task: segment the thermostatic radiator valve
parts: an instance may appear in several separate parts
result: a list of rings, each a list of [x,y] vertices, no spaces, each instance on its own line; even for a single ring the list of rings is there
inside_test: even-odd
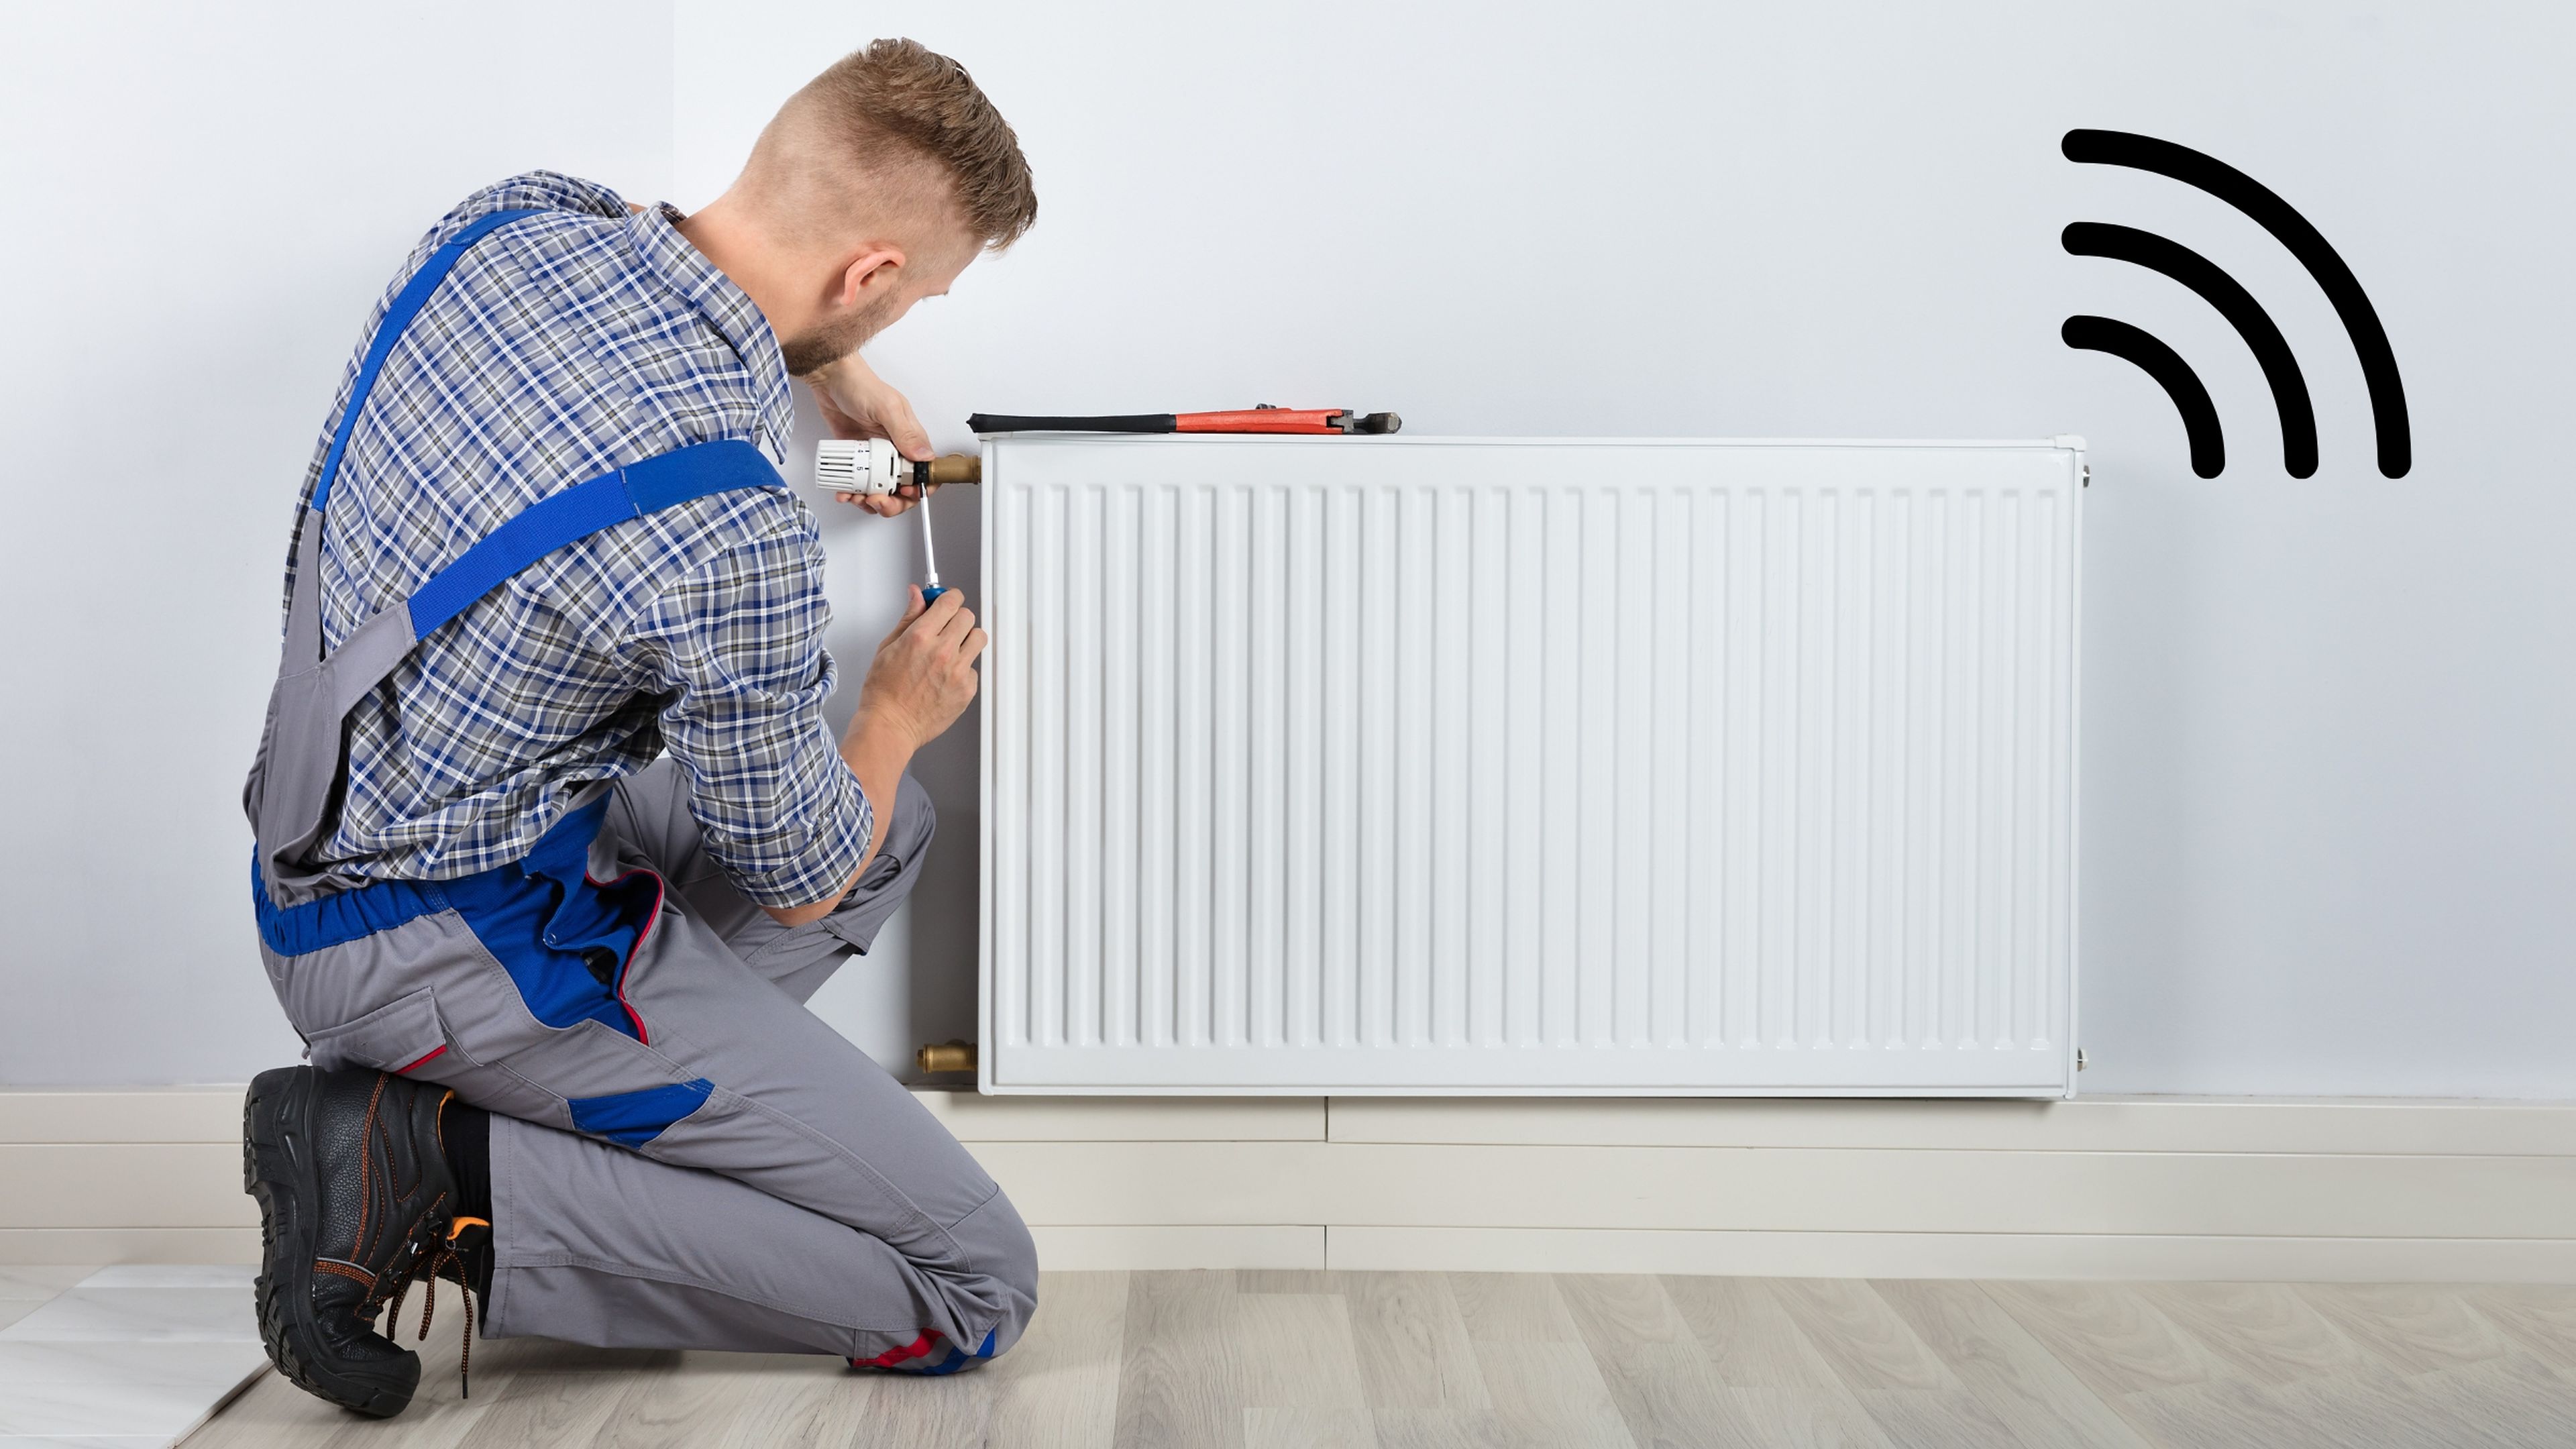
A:
[[[980,478],[980,457],[962,454],[945,456],[929,462],[917,462],[902,458],[889,440],[881,439],[824,439],[818,445],[815,467],[815,486],[823,492],[877,496],[893,494],[903,485],[911,484],[925,491],[929,486],[977,482]]]

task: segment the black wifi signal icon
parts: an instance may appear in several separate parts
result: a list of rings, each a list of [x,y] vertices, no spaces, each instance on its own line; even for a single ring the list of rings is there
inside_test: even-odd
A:
[[[2064,135],[2061,152],[2072,162],[2120,166],[2156,173],[2203,190],[2236,207],[2278,239],[2315,279],[2352,337],[2375,417],[2378,468],[2386,478],[2403,477],[2411,468],[2411,441],[2403,388],[2385,329],[2353,273],[2322,235],[2280,197],[2248,175],[2204,153],[2161,139],[2121,132],[2077,128]],[[2247,290],[2200,254],[2165,238],[2123,226],[2079,221],[2066,228],[2061,239],[2067,253],[2132,262],[2163,274],[2198,293],[2231,323],[2252,351],[2268,382],[2280,416],[2286,471],[2294,478],[2312,477],[2319,463],[2315,414],[2303,374],[2280,330]],[[2182,417],[2196,475],[2218,477],[2225,465],[2223,437],[2215,405],[2197,375],[2172,348],[2135,326],[2109,318],[2079,314],[2066,320],[2060,332],[2067,346],[2116,355],[2145,371],[2164,388]]]

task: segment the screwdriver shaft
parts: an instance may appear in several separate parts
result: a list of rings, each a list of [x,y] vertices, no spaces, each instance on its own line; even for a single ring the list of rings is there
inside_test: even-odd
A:
[[[924,553],[925,581],[923,595],[925,603],[935,599],[944,589],[940,583],[935,557],[935,546],[928,506],[928,499],[926,495],[916,504],[915,510],[919,516]]]

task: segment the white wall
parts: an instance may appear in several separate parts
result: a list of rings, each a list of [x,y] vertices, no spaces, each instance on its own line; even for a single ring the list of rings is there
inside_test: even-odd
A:
[[[889,334],[872,354],[953,446],[969,411],[1130,411],[1272,403],[1397,408],[1420,433],[2090,437],[2096,480],[2088,505],[2082,1039],[2086,1090],[2576,1097],[2576,573],[2576,493],[2554,427],[2576,378],[2567,350],[2576,26],[2552,6],[1391,4],[1207,5],[712,4],[678,8],[677,200],[712,196],[780,96],[867,33],[906,33],[964,60],[1022,133],[1042,194],[1038,229]],[[2136,130],[2209,150],[2282,191],[2342,251],[2388,324],[2411,400],[2418,463],[2401,482],[2377,475],[2360,372],[2332,311],[2295,262],[2252,222],[2177,182],[2063,161],[2057,141],[2073,125]],[[2287,479],[2261,374],[2226,322],[2181,287],[2132,266],[2064,256],[2057,232],[2079,218],[2125,223],[2183,240],[2246,283],[2290,336],[2317,398],[2324,465],[2309,481]],[[2057,325],[2075,311],[2141,324],[2189,357],[2220,403],[2234,462],[2219,480],[2195,479],[2171,405],[2127,364],[2062,347]],[[944,1003],[966,962],[972,871],[951,851],[942,898],[916,914],[958,953],[915,970]],[[910,557],[849,527],[844,613],[869,611]],[[969,777],[962,748],[934,782],[953,821]]]
[[[669,187],[671,36],[668,9],[611,3],[367,7],[314,2],[292,5],[97,4],[15,7],[0,58],[0,270],[11,290],[0,379],[6,445],[0,477],[0,752],[8,784],[0,824],[0,1082],[238,1081],[298,1050],[259,969],[246,908],[248,839],[238,797],[276,665],[282,554],[303,468],[368,309],[422,230],[477,185],[538,165],[573,171],[649,198]]]
[[[952,447],[967,412],[1334,404],[1400,409],[1419,433],[2010,436],[2082,431],[2095,447],[2086,563],[2085,1089],[2576,1097],[2576,686],[2576,584],[2559,564],[2576,510],[2551,429],[2571,389],[2569,232],[2576,28],[2551,7],[1522,5],[1117,6],[679,3],[673,23],[627,8],[494,7],[418,31],[334,8],[199,21],[184,11],[68,12],[23,22],[0,66],[16,345],[0,355],[11,436],[0,549],[14,827],[0,837],[0,1081],[236,1080],[292,1053],[251,957],[235,796],[272,666],[277,568],[295,480],[367,303],[418,228],[475,183],[543,163],[693,207],[715,194],[778,99],[870,34],[908,33],[966,60],[1024,135],[1044,201],[1037,231],[872,350]],[[2209,150],[2274,185],[2342,250],[2387,321],[2413,404],[2416,471],[2381,480],[2353,354],[2314,285],[2253,223],[2172,181],[2063,162],[2056,139],[2076,124],[2138,130]],[[943,806],[943,844],[908,922],[821,1003],[871,1051],[971,1031],[972,719],[918,766]],[[2291,337],[2317,396],[2325,466],[2288,480],[2259,372],[2221,319],[2161,277],[2058,251],[2058,228],[2078,218],[2130,223],[2201,249],[2253,289]],[[2144,325],[2193,360],[2230,427],[2228,474],[2197,481],[2163,394],[2123,363],[2062,348],[2057,323],[2078,310]],[[835,645],[855,668],[915,562],[909,527],[834,520]],[[972,498],[942,500],[943,561],[972,588]],[[490,64],[499,29],[531,64]]]

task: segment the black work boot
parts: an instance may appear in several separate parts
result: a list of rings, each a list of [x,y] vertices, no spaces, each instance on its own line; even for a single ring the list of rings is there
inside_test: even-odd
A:
[[[256,1284],[258,1319],[267,1354],[283,1375],[311,1393],[364,1415],[391,1417],[409,1404],[420,1378],[420,1358],[375,1331],[375,1321],[416,1279],[453,1265],[455,1184],[440,1144],[440,1113],[449,1091],[379,1071],[324,1072],[299,1066],[261,1073],[248,1088],[244,1118],[244,1187],[261,1203],[264,1263]]]

